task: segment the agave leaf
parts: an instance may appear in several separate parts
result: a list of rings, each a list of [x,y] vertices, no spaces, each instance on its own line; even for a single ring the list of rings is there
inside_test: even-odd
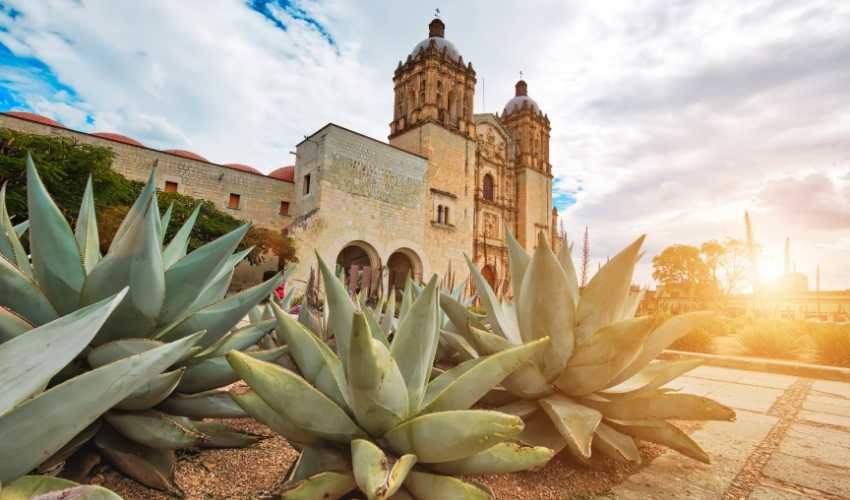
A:
[[[329,312],[328,322],[331,333],[336,339],[341,361],[345,363],[347,359],[349,341],[351,334],[353,316],[355,308],[344,286],[333,274],[322,259],[317,255],[320,269],[325,286],[327,301],[326,308]]]
[[[473,344],[479,352],[485,355],[493,354],[522,344],[514,344],[503,337],[469,325],[468,330]]]
[[[476,317],[462,304],[457,300],[442,291],[440,297],[440,306],[447,316],[457,332],[472,343],[473,339],[469,331],[469,323],[480,327]]]
[[[336,354],[321,340],[277,306],[272,304],[272,308],[277,320],[277,331],[284,341],[290,348],[290,353],[304,378],[341,407],[347,408],[347,384],[342,364]]]
[[[302,378],[290,371],[277,365],[257,360],[237,351],[232,351],[226,356],[231,365],[243,380],[273,409],[301,428],[331,441],[348,443],[353,439],[364,435],[363,431],[349,418],[345,411],[325,395],[313,387]],[[296,400],[300,404],[291,404]]]
[[[555,425],[566,441],[567,448],[576,456],[587,460],[591,454],[591,445],[594,434],[603,416],[600,412],[582,405],[560,394],[556,394],[540,400],[539,404]]]
[[[34,325],[31,324],[25,319],[9,309],[0,305],[0,344],[1,344],[18,336],[33,329]]]
[[[17,405],[45,387],[49,380],[75,358],[88,344],[94,337],[99,329],[124,297],[127,292],[123,291],[114,296],[41,326],[0,345],[0,387],[4,387],[0,394],[0,415],[7,414]]]
[[[132,226],[136,224],[145,217],[148,208],[150,207],[152,200],[155,196],[155,166],[154,166],[144,187],[134,202],[115,234],[110,247],[120,242]]]
[[[245,412],[258,421],[264,424],[277,433],[281,435],[289,441],[303,445],[309,445],[322,442],[318,436],[297,426],[294,422],[274,410],[255,392],[249,389],[239,388],[230,393],[231,397]]]
[[[259,304],[254,306],[249,310],[248,314],[249,322],[252,324],[257,323],[261,321],[263,316],[263,307]]]
[[[552,388],[535,363],[529,361],[524,363],[502,381],[502,385],[512,393],[524,398],[536,398],[552,392]],[[474,339],[479,351],[485,354],[493,354],[515,346],[505,339],[497,335],[486,332],[470,326],[469,330]]]
[[[628,400],[619,400],[608,402],[584,398],[582,404],[600,411],[606,418],[618,420],[662,420],[666,419],[689,420],[735,420],[735,411],[708,398],[689,394],[671,393],[663,393],[654,396]]]
[[[641,458],[640,453],[635,442],[631,437],[616,430],[602,422],[597,429],[593,443],[593,447],[606,456],[613,459],[623,462],[632,462],[641,463]]]
[[[379,321],[375,315],[375,313],[370,307],[361,306],[360,308],[368,323],[371,334],[374,339],[382,343],[385,347],[389,348],[390,344],[388,339],[384,333]]]
[[[647,336],[640,353],[635,360],[612,381],[608,385],[615,386],[634,376],[643,369],[666,348],[675,341],[706,322],[715,315],[711,312],[693,312],[675,316],[669,319],[656,328]]]
[[[531,260],[531,258],[518,242],[506,222],[504,225],[509,255],[509,260],[514,301],[518,301],[521,296],[522,283],[528,266]]]
[[[611,398],[634,399],[642,396],[661,387],[681,375],[701,365],[704,361],[699,360],[684,360],[671,362],[655,361],[629,379],[615,386],[606,389],[600,393],[603,397]]]
[[[519,399],[492,409],[497,411],[517,416],[525,420],[540,409],[539,405],[536,400]]]
[[[703,449],[684,432],[668,422],[647,420],[645,421],[612,421],[608,423],[613,429],[638,439],[666,446],[684,455],[706,464],[710,464],[710,459]]]
[[[165,301],[160,318],[160,324],[168,324],[185,316],[186,312],[196,301],[202,293],[216,278],[220,270],[225,267],[229,259],[249,228],[249,224],[243,224],[236,229],[195,250],[170,266],[165,273],[166,294]]]
[[[164,345],[164,343],[159,341],[143,338],[130,338],[112,341],[96,347],[90,350],[86,358],[90,366],[96,368],[126,357],[144,352],[151,349]]]
[[[457,355],[461,360],[465,361],[478,358],[479,355],[476,349],[461,335],[445,330],[440,330],[439,345],[449,349],[452,355]]]
[[[498,443],[513,438],[523,430],[522,420],[517,417],[486,410],[460,410],[425,414],[406,421],[387,432],[384,438],[393,450],[400,454],[415,454],[421,463],[435,463],[459,460],[484,450]]]
[[[262,436],[238,431],[226,425],[213,422],[197,421],[193,421],[192,426],[206,436],[199,446],[206,448],[239,448],[251,446],[263,438]]]
[[[522,284],[522,293],[516,304],[519,327],[522,338],[526,342],[547,337],[551,339],[550,347],[537,356],[542,374],[548,379],[552,379],[564,369],[574,350],[575,340],[572,329],[575,319],[574,298],[570,295],[573,291],[568,285],[567,278],[546,240],[543,231],[539,231],[537,249],[525,272]]]
[[[197,418],[239,418],[247,416],[243,409],[235,402],[228,391],[216,390],[212,390],[194,394],[173,394],[159,405],[159,409],[169,414]]]
[[[171,202],[165,212],[162,216],[160,222],[161,233],[160,236],[160,243],[164,245],[164,239],[170,225],[174,204],[174,202]]]
[[[15,262],[18,268],[26,275],[32,277],[32,269],[29,260],[29,256],[24,249],[19,239],[19,236],[11,222],[11,219],[6,208],[5,196],[6,186],[7,182],[0,187],[0,253],[7,257],[11,261]]]
[[[210,283],[205,287],[203,291],[192,304],[188,310],[196,310],[224,299],[231,284],[235,269],[255,247],[251,246],[230,256]]]
[[[435,275],[421,295],[412,304],[409,311],[401,320],[392,342],[390,351],[399,368],[407,386],[408,391],[410,414],[414,413],[420,408],[436,354],[439,331],[437,323],[437,280]]]
[[[224,357],[218,357],[205,360],[199,363],[190,365],[177,387],[177,392],[184,393],[195,393],[202,392],[228,385],[239,380],[240,376],[236,373]],[[282,347],[259,351],[249,351],[246,355],[257,359],[270,362],[276,360],[285,354],[288,349],[286,345]]]
[[[399,308],[399,320],[402,320],[407,314],[410,310],[415,299],[413,288],[413,282],[408,275],[405,281],[405,285],[402,292],[402,299]]]
[[[626,319],[633,318],[645,294],[645,290],[641,290],[637,292],[630,291],[625,300],[622,306],[622,309],[617,319]]]
[[[381,321],[381,326],[384,333],[385,337],[389,338],[394,328],[396,304],[396,296],[395,292],[391,291],[389,299],[387,303],[385,311]]]
[[[336,447],[326,446],[304,446],[295,463],[291,465],[286,474],[284,480],[284,485],[297,481],[308,478],[320,472],[337,472],[350,473],[352,469],[350,458],[350,452],[344,452]]]
[[[246,315],[249,310],[272,291],[280,282],[281,276],[277,275],[265,282],[254,286],[195,312],[190,316],[181,321],[176,325],[168,327],[156,336],[161,340],[173,340],[197,331],[206,330],[206,334],[198,344],[202,347],[208,347],[213,344],[239,323]]]
[[[651,331],[653,320],[651,316],[621,321],[606,326],[578,343],[574,354],[567,366],[553,383],[568,395],[574,396],[587,395],[606,386],[638,356],[641,351],[644,340]]]
[[[525,418],[525,427],[517,439],[521,442],[533,446],[539,446],[551,449],[556,455],[567,446],[567,442],[556,426],[550,418],[545,412],[536,412],[532,416]]]
[[[193,363],[207,359],[222,356],[232,350],[237,350],[241,351],[255,344],[265,335],[274,329],[275,324],[275,320],[265,320],[233,331],[227,334],[192,358],[191,362]]]
[[[399,368],[384,345],[372,338],[365,316],[356,312],[349,350],[349,359],[347,365],[347,379],[352,411],[359,424],[370,434],[379,436],[406,418],[409,404],[407,387]]]
[[[89,175],[86,185],[79,213],[75,230],[75,237],[80,250],[83,261],[83,265],[86,273],[90,273],[101,258],[99,236],[98,232],[91,175]]]
[[[163,252],[163,262],[165,269],[169,269],[186,255],[188,247],[190,235],[193,228],[198,217],[202,204],[198,203],[195,207],[192,213],[177,232],[170,242],[165,248]]]
[[[574,301],[574,307],[578,306],[580,293],[578,281],[571,253],[571,246],[567,244],[567,240],[565,239],[558,253],[558,261],[567,278],[567,284],[570,291],[570,295]]]
[[[477,484],[468,483],[454,477],[415,471],[410,471],[404,483],[405,488],[418,500],[489,500],[495,498],[493,494]]]
[[[583,290],[578,304],[576,316],[576,340],[580,341],[591,335],[601,327],[615,321],[629,292],[637,256],[645,238],[643,235],[615,256],[598,271]]]
[[[448,475],[501,474],[541,468],[551,459],[554,454],[553,450],[543,447],[534,447],[512,442],[503,442],[496,445],[475,455],[456,461],[434,464],[431,468],[437,472]]]
[[[490,390],[518,368],[542,350],[549,346],[549,338],[544,338],[491,355],[465,362],[440,375],[429,384],[423,413],[453,410],[464,410],[471,407]]]
[[[4,484],[0,493],[0,500],[29,500],[40,495],[77,486],[77,483],[66,479],[51,476],[33,475],[29,475],[17,479],[7,484]]]
[[[29,229],[30,224],[28,220],[14,226],[14,230],[16,234],[19,238]]]
[[[114,467],[135,480],[151,488],[173,492],[177,492],[177,488],[173,481],[173,476],[176,459],[173,450],[169,450],[150,448],[125,438],[108,426],[104,426],[94,438],[94,443],[100,452]]]
[[[481,275],[480,271],[474,263],[465,255],[466,260],[475,284],[480,299],[487,311],[487,318],[490,325],[494,332],[504,337],[514,344],[518,344],[522,343],[518,328],[514,328],[514,323],[507,317],[501,305],[486,279]]]
[[[115,406],[116,409],[123,410],[145,410],[149,409],[163,401],[174,391],[186,369],[180,367],[179,369],[161,374],[147,381],[138,389],[129,396]]]
[[[123,287],[130,286],[128,295],[106,323],[94,342],[100,344],[117,338],[138,337],[147,337],[156,326],[166,292],[159,241],[156,232],[156,225],[159,220],[159,214],[149,209],[143,218],[137,219],[137,223],[127,228],[124,237],[119,241],[114,240],[107,254],[93,269],[86,280],[81,297],[82,303],[88,304],[115,293]]]
[[[353,476],[349,473],[331,472],[322,472],[296,482],[285,487],[280,496],[281,500],[313,500],[319,498],[329,500],[337,500],[350,491],[356,486]]]
[[[39,176],[31,157],[28,152],[26,161],[27,167],[27,196],[30,225],[30,245],[34,277],[59,314],[67,314],[79,308],[81,292],[85,278],[85,273],[75,238],[65,218],[48,193]]]
[[[101,420],[97,420],[75,436],[59,450],[38,466],[37,471],[49,471],[61,465],[78,450],[95,436],[99,431],[101,427]]]
[[[117,361],[85,373],[60,384],[21,404],[0,418],[0,442],[5,443],[0,449],[0,481],[6,481],[26,473],[55,452],[107,410],[128,396],[149,378],[156,375],[179,359],[198,339],[197,335]]]
[[[77,485],[72,487],[60,490],[50,492],[31,497],[31,500],[62,500],[69,499],[92,500],[121,500],[120,496],[109,490],[100,486],[92,485]]]
[[[156,411],[125,413],[110,412],[105,415],[106,421],[122,435],[136,442],[148,447],[157,449],[174,450],[201,444],[205,438],[204,434],[195,428],[192,421],[185,417],[174,416]]]
[[[368,440],[358,439],[351,443],[353,474],[360,491],[366,494],[368,500],[383,500],[392,496],[402,485],[404,480],[416,461],[416,457],[412,455],[405,455],[401,457],[390,467],[389,460],[380,448]]]

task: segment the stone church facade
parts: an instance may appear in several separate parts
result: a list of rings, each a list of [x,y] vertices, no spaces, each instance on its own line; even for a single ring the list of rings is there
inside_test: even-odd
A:
[[[240,163],[217,165],[189,151],[151,149],[130,138],[112,133],[90,134],[71,130],[45,117],[17,111],[0,114],[0,126],[28,132],[70,136],[79,141],[107,146],[117,153],[112,166],[130,179],[145,180],[156,159],[158,187],[206,199],[235,217],[291,234],[296,243],[300,264],[294,279],[304,282],[315,252],[344,269],[351,287],[376,291],[399,287],[408,273],[425,280],[434,272],[458,283],[467,277],[464,253],[474,260],[494,286],[508,292],[507,253],[504,226],[512,229],[523,246],[531,250],[541,229],[558,245],[557,213],[552,204],[552,179],[549,151],[550,124],[547,116],[528,94],[528,84],[520,79],[502,114],[474,113],[475,71],[445,36],[445,24],[438,18],[429,23],[429,34],[397,67],[393,76],[395,95],[388,142],[379,141],[331,122],[297,144],[295,165],[282,167],[267,175]],[[235,280],[238,287],[255,282],[277,265],[269,261],[266,266],[243,266]]]

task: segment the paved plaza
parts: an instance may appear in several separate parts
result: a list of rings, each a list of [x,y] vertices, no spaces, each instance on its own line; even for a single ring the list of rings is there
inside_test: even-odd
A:
[[[625,499],[707,499],[796,500],[805,498],[824,499],[850,498],[850,383],[815,380],[785,375],[703,366],[676,380],[668,386],[712,398],[735,409],[738,416],[736,422],[708,422],[691,435],[711,457],[713,464],[705,465],[669,451],[613,490],[613,497]]]

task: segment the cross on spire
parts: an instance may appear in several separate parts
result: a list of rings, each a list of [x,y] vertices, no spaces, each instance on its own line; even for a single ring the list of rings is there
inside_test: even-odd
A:
[[[523,78],[524,73],[523,72],[521,69],[519,72],[520,79],[522,80]]]
[[[440,18],[440,10],[439,8],[435,8],[434,17],[436,18]]]

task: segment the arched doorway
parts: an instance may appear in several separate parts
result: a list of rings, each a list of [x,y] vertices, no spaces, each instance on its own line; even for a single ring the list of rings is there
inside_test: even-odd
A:
[[[482,275],[487,282],[494,291],[494,292],[499,293],[496,289],[496,280],[497,278],[495,269],[492,264],[487,264],[483,266],[481,271]]]
[[[408,275],[417,281],[421,280],[422,267],[420,259],[416,253],[409,249],[405,248],[400,248],[391,254],[387,260],[388,278],[388,289],[403,290]]]
[[[350,293],[357,293],[364,289],[368,289],[370,297],[377,288],[380,278],[379,272],[380,268],[380,262],[376,252],[372,246],[365,242],[356,241],[348,244],[341,250],[336,259],[337,273],[343,271],[344,282]]]

